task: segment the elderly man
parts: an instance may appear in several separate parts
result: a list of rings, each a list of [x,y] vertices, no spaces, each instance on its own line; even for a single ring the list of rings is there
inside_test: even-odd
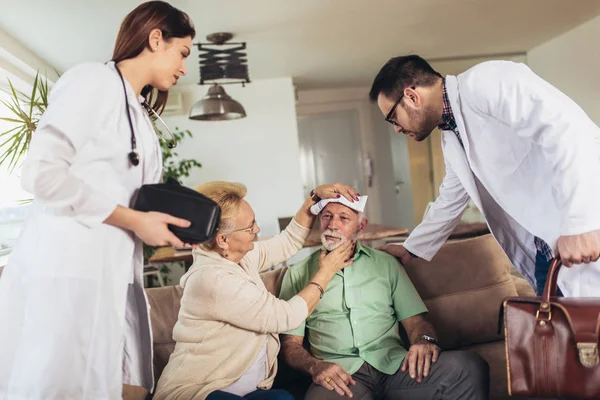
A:
[[[334,199],[322,200],[310,210],[319,217],[323,248],[289,269],[283,281],[280,298],[290,299],[310,282],[318,267],[319,257],[350,240],[355,247],[352,264],[336,274],[325,291],[316,309],[300,327],[282,336],[282,354],[289,365],[311,375],[313,382],[306,395],[307,400],[339,399],[346,396],[358,399],[487,399],[489,390],[488,364],[475,353],[458,351],[440,353],[434,329],[425,317],[427,310],[404,270],[391,255],[373,249],[356,242],[358,234],[364,230],[368,222],[362,214],[366,198],[362,197],[358,202]],[[401,322],[409,337],[410,345],[408,352],[404,347],[398,331],[397,322]],[[306,328],[311,352],[302,347]]]

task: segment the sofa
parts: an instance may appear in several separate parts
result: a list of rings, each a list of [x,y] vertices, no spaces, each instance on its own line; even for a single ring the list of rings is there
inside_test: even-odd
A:
[[[509,296],[534,296],[534,290],[516,271],[493,237],[489,234],[469,239],[452,241],[445,243],[432,261],[415,260],[405,267],[408,274],[429,309],[429,317],[437,332],[443,350],[463,349],[478,352],[490,365],[491,382],[490,399],[508,399],[504,341],[499,329],[499,313],[503,299]],[[157,380],[175,346],[172,337],[172,330],[177,318],[182,290],[179,286],[146,289],[151,308],[154,345],[154,367]],[[288,367],[281,360],[276,383],[277,387],[287,388],[299,399],[311,380]],[[262,274],[265,285],[270,292],[277,295],[287,266]]]

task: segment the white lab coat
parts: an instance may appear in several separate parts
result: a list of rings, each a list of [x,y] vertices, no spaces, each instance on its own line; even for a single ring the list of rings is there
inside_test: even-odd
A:
[[[406,249],[427,260],[433,257],[457,224],[470,198],[484,215],[493,234],[517,269],[535,286],[535,255],[534,234],[556,249],[557,239],[563,235],[573,235],[600,229],[600,130],[572,100],[536,75],[526,65],[502,61],[493,61],[480,64],[457,76],[447,76],[446,83],[450,103],[464,147],[452,131],[443,131],[442,144],[446,168],[446,175],[440,188],[440,194],[421,223],[404,243]],[[600,262],[561,269],[558,282],[566,296],[600,296]]]
[[[102,223],[118,205],[131,206],[137,190],[142,184],[159,182],[162,169],[160,146],[147,115],[127,80],[128,101],[141,161],[137,168],[129,164],[130,134],[122,84],[112,62],[82,64],[65,73],[51,91],[49,105],[36,130],[22,170],[22,186],[35,196],[29,215],[0,282],[0,399],[121,399],[123,383],[153,388],[152,345],[148,305],[143,286],[142,242],[131,232]]]

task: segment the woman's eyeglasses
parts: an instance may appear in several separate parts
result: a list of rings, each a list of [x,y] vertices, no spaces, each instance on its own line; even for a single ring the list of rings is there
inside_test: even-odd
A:
[[[257,225],[255,220],[254,219],[250,227],[239,229],[233,231],[230,233],[239,232],[244,232],[253,233],[254,230]]]

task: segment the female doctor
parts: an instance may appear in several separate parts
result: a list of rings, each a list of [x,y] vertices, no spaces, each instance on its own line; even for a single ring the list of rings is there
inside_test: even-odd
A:
[[[140,5],[125,18],[118,34],[111,63],[84,63],[66,72],[53,88],[48,106],[33,137],[22,171],[22,186],[35,197],[23,230],[0,283],[0,399],[121,399],[124,383],[152,390],[152,345],[149,315],[142,280],[143,265],[142,244],[182,246],[181,241],[168,230],[168,224],[187,228],[189,222],[165,214],[137,212],[131,209],[136,190],[143,184],[158,183],[161,178],[161,149],[148,113],[164,108],[169,90],[186,71],[185,61],[190,52],[195,31],[188,15],[162,1],[152,1]]]

